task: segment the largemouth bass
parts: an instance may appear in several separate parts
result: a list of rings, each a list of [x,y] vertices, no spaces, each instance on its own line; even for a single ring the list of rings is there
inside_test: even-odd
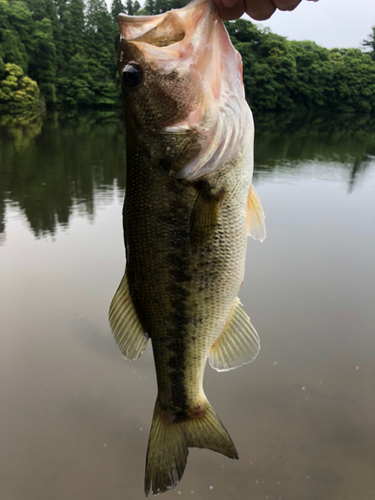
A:
[[[110,307],[110,325],[125,360],[135,360],[140,356],[151,337],[157,377],[158,391],[150,434],[146,461],[145,494],[155,494],[174,488],[184,474],[189,447],[208,448],[234,459],[239,457],[232,440],[208,401],[203,390],[203,377],[206,360],[218,371],[230,370],[253,360],[259,352],[259,338],[236,295],[243,281],[247,235],[263,240],[265,236],[264,215],[252,183],[253,167],[253,119],[244,95],[241,57],[233,47],[212,1],[196,0],[185,7],[158,16],[136,17],[119,14],[121,36],[118,55],[118,66],[122,87],[126,132],[127,181],[123,215],[126,252],[126,271]]]

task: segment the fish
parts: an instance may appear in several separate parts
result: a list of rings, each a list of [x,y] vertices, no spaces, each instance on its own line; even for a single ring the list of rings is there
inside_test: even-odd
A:
[[[110,306],[109,322],[120,351],[126,360],[134,361],[141,355],[151,338],[158,389],[148,444],[144,486],[146,495],[162,493],[175,487],[184,475],[189,447],[207,448],[233,459],[238,459],[238,453],[227,431],[209,402],[203,390],[203,379],[206,361],[217,371],[231,370],[254,360],[260,350],[259,337],[237,295],[244,278],[246,248],[248,235],[261,241],[265,238],[264,212],[252,182],[254,125],[251,111],[246,101],[242,77],[242,62],[211,0],[195,0],[185,7],[154,16],[137,16],[119,15],[120,37],[118,52],[118,69],[121,81],[126,141],[126,188],[123,215],[123,225],[126,254],[126,270]]]

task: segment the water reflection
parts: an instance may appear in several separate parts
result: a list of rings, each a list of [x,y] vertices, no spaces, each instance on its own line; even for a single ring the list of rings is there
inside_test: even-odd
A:
[[[338,115],[309,116],[305,115],[266,115],[255,117],[256,127],[255,160],[256,171],[255,176],[264,171],[270,172],[282,169],[298,169],[312,161],[316,164],[323,163],[329,163],[332,168],[340,170],[340,174],[348,178],[348,192],[352,191],[358,179],[362,179],[371,164],[371,160],[375,155],[375,116],[363,115],[342,114]]]
[[[223,375],[207,368],[205,376],[206,395],[220,415],[238,449],[240,461],[231,461],[210,451],[192,449],[183,482],[162,498],[206,500],[317,500],[373,500],[375,488],[374,465],[375,366],[373,360],[374,344],[375,250],[375,172],[373,128],[358,127],[365,117],[353,117],[355,127],[316,122],[310,133],[301,121],[272,117],[257,126],[256,161],[258,190],[267,218],[268,237],[262,245],[249,239],[245,280],[239,295],[260,336],[262,348],[256,362]],[[17,143],[14,132],[4,127],[0,135],[0,197],[8,239],[0,249],[0,321],[0,437],[0,498],[16,500],[64,500],[143,499],[144,458],[157,387],[151,349],[133,364],[124,362],[110,332],[107,317],[109,304],[124,270],[124,252],[120,211],[125,187],[123,125],[118,117],[48,117],[35,137],[25,129]]]
[[[367,155],[369,156],[365,156],[363,160],[359,160],[355,159],[353,162],[350,173],[349,186],[348,191],[350,194],[353,190],[357,182],[364,180],[365,175],[370,169],[373,164],[374,164],[375,156],[371,155]]]
[[[26,114],[6,115],[0,116],[0,127],[5,129],[12,140],[14,144],[15,149],[21,149],[27,147],[42,131],[42,127],[44,116],[43,112],[38,114]]]
[[[79,117],[61,117],[56,113],[49,116],[43,123],[39,120],[23,126],[17,126],[9,120],[0,130],[0,231],[4,231],[4,220],[5,202],[17,204],[26,217],[35,236],[40,237],[48,233],[54,234],[57,226],[67,226],[74,207],[78,206],[91,216],[95,213],[94,192],[113,191],[114,181],[120,189],[125,187],[125,164],[123,127],[120,119],[112,114],[96,115],[87,115]]]
[[[67,227],[74,206],[93,218],[95,211],[94,192],[100,193],[99,200],[112,195],[115,184],[121,189],[125,189],[125,153],[124,130],[121,117],[112,112],[79,115],[74,111],[69,115],[50,114],[43,120],[41,116],[24,119],[2,116],[0,122],[0,235],[5,231],[4,215],[6,202],[17,205],[25,215],[35,236],[40,237],[48,233],[54,234],[57,226]],[[317,164],[324,162],[337,171],[339,176],[348,179],[348,193],[353,190],[357,182],[364,177],[372,165],[371,160],[375,154],[375,118],[368,115],[346,115],[313,117],[286,115],[256,115],[255,177],[285,169],[295,173],[310,162]],[[0,239],[0,245],[4,238],[4,234]]]

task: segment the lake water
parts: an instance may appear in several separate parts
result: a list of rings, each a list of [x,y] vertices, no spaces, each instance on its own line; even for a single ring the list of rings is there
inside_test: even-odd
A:
[[[241,458],[235,462],[207,450],[191,449],[184,478],[165,498],[205,500],[374,500],[375,491],[375,126],[369,117],[307,118],[270,116],[257,122],[254,182],[266,213],[267,237],[263,244],[249,240],[245,281],[239,295],[260,336],[262,349],[254,362],[231,372],[217,373],[208,366],[205,375],[205,393],[229,431]],[[156,393],[155,374],[150,346],[138,361],[126,364],[116,347],[107,322],[108,307],[125,268],[121,213],[125,186],[124,130],[121,120],[105,116],[68,119],[53,115],[24,127],[9,124],[0,128],[0,498],[6,500],[142,500],[145,454]]]

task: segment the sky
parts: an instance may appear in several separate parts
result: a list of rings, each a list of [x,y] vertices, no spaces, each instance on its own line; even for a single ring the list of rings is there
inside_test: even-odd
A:
[[[293,12],[285,12],[277,11],[269,20],[255,23],[264,27],[268,27],[275,33],[286,37],[290,40],[309,40],[314,41],[319,45],[329,48],[343,48],[360,47],[361,41],[371,33],[371,27],[375,25],[375,0],[321,0],[314,2],[303,0]]]
[[[355,47],[360,48],[360,43],[371,33],[371,27],[375,25],[375,0],[320,0],[316,2],[303,0],[293,12],[285,12],[277,11],[269,20],[255,23],[264,27],[270,27],[273,32],[286,37],[290,40],[311,40],[322,46],[329,48],[350,48]],[[106,0],[110,9],[111,0]],[[140,4],[144,5],[144,0],[140,0]]]

